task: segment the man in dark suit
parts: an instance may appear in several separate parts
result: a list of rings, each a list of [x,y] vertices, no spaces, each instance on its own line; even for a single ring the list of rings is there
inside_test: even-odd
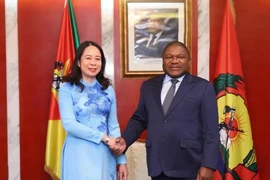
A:
[[[113,151],[117,156],[121,153],[134,142],[138,139],[143,131],[147,129],[146,147],[147,151],[147,157],[148,173],[152,180],[211,180],[214,171],[216,167],[219,148],[218,117],[217,105],[214,88],[211,83],[201,78],[189,74],[188,71],[191,65],[191,60],[189,52],[187,48],[183,43],[175,41],[167,45],[163,52],[163,69],[166,75],[162,75],[149,79],[142,83],[139,102],[137,109],[130,120],[121,137],[116,140],[119,148],[115,147]]]

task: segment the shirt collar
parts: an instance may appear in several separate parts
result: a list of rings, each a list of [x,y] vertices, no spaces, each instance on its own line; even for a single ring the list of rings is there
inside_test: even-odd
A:
[[[170,81],[172,78],[166,74],[164,79],[163,84],[164,84]],[[180,82],[181,82],[185,76],[184,74],[183,76],[182,76],[176,79]]]

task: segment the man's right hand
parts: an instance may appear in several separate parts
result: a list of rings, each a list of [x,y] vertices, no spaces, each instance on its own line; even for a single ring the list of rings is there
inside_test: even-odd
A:
[[[115,139],[115,146],[112,148],[111,149],[113,153],[117,156],[118,156],[124,152],[126,148],[126,144],[125,140],[121,137],[119,137]]]

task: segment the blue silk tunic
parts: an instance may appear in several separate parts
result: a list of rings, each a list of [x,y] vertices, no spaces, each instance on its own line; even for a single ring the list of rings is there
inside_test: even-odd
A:
[[[102,90],[100,85],[96,79],[90,84],[84,81],[81,81],[85,87],[81,93],[81,88],[75,85],[71,85],[70,83],[64,83],[60,86],[58,97],[60,114],[61,116],[62,124],[67,133],[62,152],[62,171],[61,180],[116,180],[116,168],[117,164],[126,164],[126,158],[123,154],[118,157],[114,156],[107,145],[104,144],[101,140],[104,134],[105,133],[113,137],[120,137],[120,130],[117,117],[116,100],[114,89],[110,85],[106,90]]]

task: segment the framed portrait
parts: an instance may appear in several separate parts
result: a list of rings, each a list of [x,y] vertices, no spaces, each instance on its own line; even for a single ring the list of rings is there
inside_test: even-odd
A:
[[[151,76],[163,73],[162,66],[162,53],[167,44],[173,41],[179,41],[185,43],[191,51],[192,18],[191,20],[192,0],[121,0],[121,57],[122,77],[144,77]]]

